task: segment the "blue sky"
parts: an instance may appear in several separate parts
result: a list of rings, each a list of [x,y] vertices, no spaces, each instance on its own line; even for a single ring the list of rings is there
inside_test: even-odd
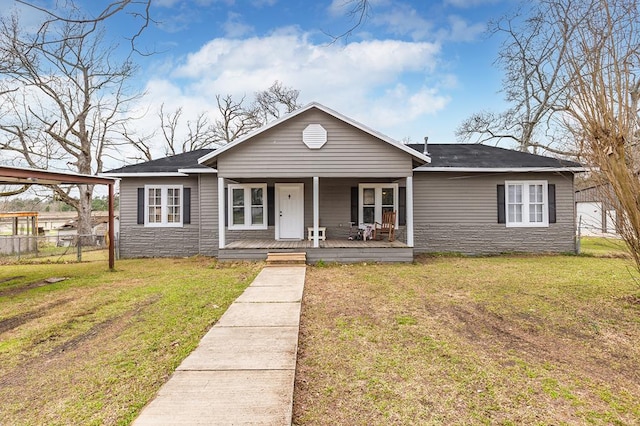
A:
[[[142,67],[136,83],[148,93],[135,109],[139,112],[147,111],[148,119],[139,127],[151,129],[157,122],[154,113],[164,101],[166,110],[182,107],[188,117],[206,110],[215,119],[215,94],[240,96],[268,88],[275,80],[299,90],[301,104],[317,101],[398,140],[408,138],[419,143],[425,135],[432,142],[455,142],[454,131],[461,121],[472,113],[484,109],[502,109],[501,74],[494,64],[500,40],[487,38],[484,32],[489,19],[497,19],[516,6],[516,0],[433,0],[409,1],[373,0],[369,18],[349,37],[332,44],[327,34],[340,34],[351,26],[345,0],[312,1],[308,0],[154,0],[151,12],[158,23],[147,30],[138,42],[138,48],[158,51],[154,56],[136,59]],[[136,23],[124,17],[109,24],[110,36],[130,34]],[[96,0],[82,0],[78,2],[95,8]],[[0,0],[0,7],[15,3],[11,0]]]

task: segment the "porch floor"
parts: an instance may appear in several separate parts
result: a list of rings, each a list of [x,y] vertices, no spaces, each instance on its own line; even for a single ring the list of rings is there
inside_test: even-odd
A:
[[[232,242],[226,245],[224,249],[218,249],[218,259],[223,261],[246,260],[266,260],[268,253],[305,252],[307,263],[314,263],[320,261],[327,261],[345,263],[373,261],[378,262],[411,262],[413,258],[413,248],[400,241],[363,241],[343,239],[338,239],[319,241],[320,248],[313,248],[313,241],[304,240],[296,241],[284,241],[251,239]]]
[[[250,240],[241,240],[232,242],[226,245],[224,249],[272,249],[276,250],[281,249],[309,249],[313,248],[313,241],[303,240],[295,240],[291,241],[283,240],[267,240],[254,239]],[[404,243],[399,241],[373,240],[363,241],[359,240],[337,239],[328,239],[323,241],[319,241],[319,248],[356,248],[360,249],[373,248],[407,248],[408,246]]]

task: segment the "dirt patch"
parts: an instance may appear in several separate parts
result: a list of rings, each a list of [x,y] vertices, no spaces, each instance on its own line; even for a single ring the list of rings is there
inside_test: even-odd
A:
[[[582,371],[589,371],[591,376],[605,383],[617,381],[620,377],[633,378],[636,382],[640,382],[640,371],[631,363],[620,361],[627,358],[625,343],[618,339],[615,346],[602,351],[608,337],[604,332],[595,332],[589,333],[580,328],[561,327],[550,333],[537,329],[542,326],[544,320],[532,317],[526,322],[509,320],[489,311],[481,305],[468,303],[464,306],[450,306],[442,309],[439,313],[441,318],[448,318],[451,327],[460,331],[460,335],[464,335],[470,344],[487,352],[516,353],[532,362],[551,362],[566,371],[574,370],[578,374]],[[592,346],[602,348],[597,351],[585,351],[585,347]]]
[[[636,295],[631,295],[624,297],[623,300],[632,305],[639,306],[640,306],[640,296]]]
[[[22,387],[29,386],[34,387],[34,394],[37,394],[38,383],[48,377],[55,377],[54,371],[63,371],[89,361],[101,352],[108,349],[133,319],[142,312],[144,308],[160,300],[160,295],[155,295],[139,303],[131,309],[119,315],[96,324],[86,331],[55,347],[51,351],[30,359],[9,370],[4,376],[0,377],[0,387],[18,386]]]
[[[24,278],[24,276],[13,276],[15,277],[10,277],[0,280],[0,284],[12,281],[18,279]]]
[[[349,267],[308,270],[305,283],[294,396],[294,424],[522,424],[636,424],[640,414],[640,373],[637,368],[640,353],[637,344],[640,331],[635,320],[635,299],[598,295],[599,284],[582,284],[574,296],[562,288],[574,289],[572,282],[524,282],[520,288],[512,285],[514,278],[490,272],[480,280],[476,261],[454,259],[450,262],[435,262],[426,269],[410,267],[398,268],[395,275],[384,269]]]
[[[52,277],[39,281],[30,283],[23,285],[13,287],[0,290],[0,297],[10,296],[14,296],[35,288],[41,287],[53,284],[58,282],[63,281],[68,279],[68,277]],[[10,281],[22,277],[14,277],[7,281]]]
[[[71,301],[73,299],[64,299],[45,305],[35,310],[29,311],[0,321],[0,334],[4,333],[20,326],[30,321],[41,317],[47,314],[48,311]]]

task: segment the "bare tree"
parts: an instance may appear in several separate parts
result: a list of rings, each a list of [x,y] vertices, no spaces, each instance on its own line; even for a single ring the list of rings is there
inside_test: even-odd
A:
[[[252,108],[257,116],[258,121],[263,125],[275,119],[279,118],[284,114],[290,113],[301,107],[298,103],[299,91],[285,86],[280,82],[276,80],[269,88],[263,91],[255,93],[255,100]]]
[[[172,113],[165,113],[163,103],[158,114],[160,121],[160,130],[164,139],[165,155],[175,155],[181,153],[209,147],[213,146],[219,142],[216,139],[214,126],[210,124],[206,114],[202,112],[198,114],[195,120],[186,120],[184,136],[180,136],[179,126],[183,112],[182,106]]]
[[[348,9],[347,15],[351,19],[352,23],[348,28],[338,35],[326,34],[332,38],[332,43],[333,43],[341,39],[347,39],[352,36],[353,32],[358,28],[362,26],[370,16],[371,4],[371,0],[344,0],[342,5]]]
[[[135,97],[127,96],[125,84],[136,68],[129,60],[119,61],[115,58],[113,47],[104,45],[101,31],[88,31],[82,20],[52,21],[44,24],[36,35],[24,32],[16,15],[0,20],[0,73],[4,77],[0,82],[0,131],[2,135],[0,146],[6,155],[11,154],[24,165],[35,168],[62,168],[84,174],[100,173],[103,169],[103,160],[112,146],[113,129],[123,123],[125,107]],[[79,215],[79,235],[90,234],[93,185],[79,185],[76,197],[69,187],[54,186],[55,195],[76,209]]]
[[[149,24],[155,23],[150,14],[151,0],[115,0],[105,4],[100,12],[91,17],[77,14],[78,9],[73,1],[62,4],[64,12],[42,6],[32,1],[22,0],[16,0],[16,2],[36,10],[44,14],[45,18],[37,34],[44,36],[49,27],[60,24],[68,24],[79,26],[82,30],[74,34],[60,34],[58,38],[50,39],[51,35],[47,34],[48,41],[58,43],[66,41],[63,37],[85,38],[95,31],[108,20],[116,15],[126,14],[137,22],[129,27],[133,31],[129,34],[122,35],[131,43],[131,53],[136,52],[147,56],[149,52],[141,52],[135,44]]]
[[[237,101],[230,95],[223,96],[217,95],[216,99],[218,107],[218,111],[221,117],[215,122],[214,131],[214,138],[217,143],[224,144],[229,143],[259,128],[262,124],[256,109],[249,107],[245,107],[245,96]]]
[[[498,60],[505,66],[505,92],[512,108],[505,113],[497,115],[479,113],[467,120],[459,130],[461,137],[468,138],[474,134],[485,140],[508,137],[517,141],[523,149],[540,147],[553,152],[561,151],[546,145],[554,137],[571,135],[573,148],[577,155],[594,168],[594,175],[619,208],[620,231],[634,257],[637,266],[640,270],[640,197],[638,137],[640,133],[638,122],[640,91],[640,0],[541,0],[531,3],[529,12],[524,14],[523,25],[514,25],[515,20],[509,19],[495,27],[497,33],[506,34],[506,40]],[[535,135],[548,137],[545,142],[540,142]]]
[[[549,2],[548,15],[561,28],[574,28],[565,57],[564,67],[568,80],[570,103],[565,114],[565,124],[572,132],[584,157],[596,168],[601,181],[611,188],[609,192],[620,210],[619,231],[630,249],[638,269],[640,268],[640,182],[638,178],[640,170],[639,132],[640,68],[640,3],[636,0],[592,0],[570,5],[568,0]]]
[[[238,99],[230,95],[216,95],[217,110],[209,113],[201,112],[192,120],[187,119],[182,106],[170,112],[164,110],[166,105],[162,104],[158,113],[159,129],[147,135],[139,136],[123,126],[121,134],[126,143],[134,147],[139,155],[136,159],[142,159],[146,161],[153,159],[154,143],[161,144],[165,155],[174,155],[198,149],[219,147],[244,136],[272,121],[299,108],[298,99],[299,91],[285,86],[276,80],[268,89],[254,93],[254,101],[249,103],[245,95]],[[209,114],[218,116],[212,123],[208,117]]]
[[[514,14],[489,24],[489,35],[504,38],[496,63],[504,70],[503,87],[502,91],[510,107],[504,112],[482,111],[474,114],[463,121],[456,131],[456,136],[463,141],[473,140],[478,143],[493,141],[497,143],[506,139],[515,142],[521,151],[535,151],[542,150],[557,154],[566,155],[571,154],[571,148],[558,143],[556,137],[559,127],[556,119],[556,113],[566,110],[568,103],[566,74],[562,71],[564,57],[575,28],[560,28],[550,23],[546,12],[540,6],[528,11],[520,9]]]

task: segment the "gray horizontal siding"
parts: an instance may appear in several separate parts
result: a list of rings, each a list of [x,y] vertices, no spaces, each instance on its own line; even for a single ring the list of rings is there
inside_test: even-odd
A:
[[[512,252],[574,252],[575,246],[574,204],[573,179],[572,174],[464,174],[425,172],[416,174],[414,180],[414,231],[416,252],[456,252],[474,254]],[[550,224],[548,228],[513,228],[497,223],[497,184],[503,184],[507,180],[544,180],[556,185],[556,207],[557,223]]]
[[[199,254],[210,256],[216,256],[218,251],[218,200],[217,177],[216,175],[205,174],[200,176],[199,181],[200,190],[199,205],[200,230],[199,243]]]
[[[410,176],[412,172],[412,159],[410,155],[373,136],[318,110],[310,110],[266,131],[220,155],[217,161],[217,169],[220,176],[231,178],[247,178],[267,176],[276,178],[283,177],[397,177]],[[327,143],[320,149],[309,149],[302,141],[302,133],[308,124],[319,123],[327,130]]]
[[[144,257],[192,256],[199,253],[199,199],[198,182],[197,178],[124,178],[120,183],[120,223],[119,246],[120,256],[124,258]],[[161,185],[180,185],[191,188],[191,223],[180,228],[164,227],[147,227],[137,224],[137,189],[148,184]]]
[[[389,179],[326,178],[325,178],[319,178],[319,185],[319,226],[327,228],[326,238],[331,239],[347,239],[350,234],[351,206],[351,187],[357,187],[361,183],[371,182],[378,183],[390,183]],[[267,183],[268,186],[273,186],[277,183],[283,183],[300,182],[304,183],[304,229],[303,238],[307,238],[307,228],[313,226],[313,186],[312,179],[283,179],[279,180],[271,179],[260,180],[256,179],[240,179],[239,182]],[[275,227],[272,226],[265,230],[226,230],[226,244],[245,239],[275,239]],[[405,227],[400,227],[396,235],[398,241],[406,242],[406,236]],[[398,184],[404,187],[404,179]]]

